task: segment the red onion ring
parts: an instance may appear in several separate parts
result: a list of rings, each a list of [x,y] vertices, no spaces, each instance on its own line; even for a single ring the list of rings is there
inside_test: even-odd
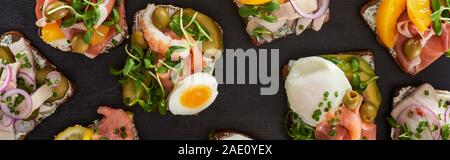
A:
[[[12,74],[11,67],[8,65],[5,66],[7,67],[3,67],[7,69],[7,74],[4,82],[0,87],[0,92],[3,92],[9,85],[12,79]]]
[[[32,109],[32,99],[30,95],[25,91],[21,89],[12,89],[6,92],[5,92],[2,98],[2,100],[4,100],[8,97],[17,94],[23,95],[25,99],[24,98],[25,103],[26,101],[25,108],[21,107],[19,115],[12,113],[11,112],[8,106],[4,103],[0,103],[1,108],[4,113],[12,118],[17,119],[24,119],[28,117],[31,113]],[[19,107],[21,106],[16,106]]]
[[[14,127],[17,132],[28,132],[30,131],[35,127],[36,123],[34,120],[26,121],[22,120],[18,120],[14,123]]]
[[[311,14],[303,12],[297,5],[295,2],[295,0],[289,0],[292,6],[297,13],[301,16],[305,18],[312,19],[316,19],[320,17],[325,14],[329,6],[330,1],[328,0],[318,0],[318,3],[319,1],[321,5],[319,9],[316,13]]]
[[[61,78],[60,73],[56,71],[51,71],[53,72],[49,72],[47,75],[47,79],[50,80],[51,84],[51,87],[55,87],[59,86],[61,82]]]
[[[3,114],[2,117],[2,123],[1,121],[2,126],[7,127],[11,125],[14,121],[15,120],[5,114]]]
[[[404,123],[405,115],[407,115],[408,114],[404,112],[408,112],[412,109],[414,109],[417,113],[417,109],[419,109],[424,112],[425,115],[429,115],[429,116],[434,123],[438,125],[438,129],[435,131],[434,132],[433,138],[434,140],[438,140],[440,136],[441,124],[439,120],[439,118],[432,110],[427,107],[422,106],[418,105],[412,105],[407,108],[397,117],[397,121],[401,124]]]
[[[400,22],[397,25],[397,31],[402,35],[408,38],[412,38],[413,37],[409,29],[409,25],[408,27],[410,21],[408,20]]]
[[[28,85],[32,85],[33,86],[33,90],[37,89],[36,88],[36,84],[35,79],[31,77],[31,76],[26,73],[22,72],[18,73],[20,74],[17,74],[18,77],[22,77]]]

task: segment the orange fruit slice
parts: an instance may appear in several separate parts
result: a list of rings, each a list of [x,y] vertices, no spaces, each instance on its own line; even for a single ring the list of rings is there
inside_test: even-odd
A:
[[[240,3],[250,5],[259,5],[267,3],[273,1],[271,0],[238,0]]]
[[[406,0],[383,0],[380,5],[377,11],[376,20],[376,30],[379,38],[388,48],[392,48],[394,47],[397,35],[397,29],[396,31],[397,21],[398,19],[401,15],[406,9]]]
[[[419,32],[423,33],[427,30],[431,23],[432,22],[431,17],[432,13],[429,0],[406,0],[408,15],[413,24],[416,26]]]
[[[65,37],[60,28],[59,24],[55,22],[56,23],[50,23],[45,25],[45,27],[43,27],[41,31],[41,35],[44,41],[48,43],[65,38]]]

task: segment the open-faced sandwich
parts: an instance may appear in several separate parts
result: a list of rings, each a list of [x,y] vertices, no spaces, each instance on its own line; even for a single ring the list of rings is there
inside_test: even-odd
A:
[[[376,139],[376,125],[374,121],[377,115],[378,109],[381,103],[381,96],[376,81],[378,78],[374,71],[374,62],[372,52],[368,51],[357,52],[301,58],[295,61],[291,61],[284,69],[283,74],[286,80],[285,85],[290,110],[286,116],[285,125],[288,134],[292,139],[297,140],[315,139],[322,140],[372,140]]]
[[[35,12],[37,20],[36,24],[39,28],[39,36],[47,43],[54,47],[66,52],[69,51],[82,54],[92,59],[101,54],[117,46],[125,40],[128,34],[128,30],[125,18],[125,0],[36,0],[36,5]]]
[[[138,104],[146,111],[158,111],[162,114],[166,114],[167,109],[175,115],[194,115],[202,111],[211,105],[214,101],[218,93],[218,81],[212,76],[215,62],[220,58],[223,51],[223,33],[219,25],[209,17],[199,12],[192,9],[185,9],[167,5],[161,5],[149,4],[146,9],[137,12],[134,18],[135,22],[131,39],[132,43],[131,48],[126,47],[127,58],[123,69],[119,70],[112,69],[112,74],[120,76],[123,90],[123,98],[126,105],[131,106]]]
[[[361,14],[369,26],[377,35],[379,40],[389,51],[396,61],[405,72],[415,76],[435,61],[440,57],[445,54],[449,55],[450,44],[449,35],[450,37],[449,10],[449,1],[439,0],[369,0],[367,4],[361,9]]]
[[[0,139],[5,140],[19,140],[24,139],[27,134],[33,130],[35,126],[41,122],[47,117],[54,113],[57,108],[65,102],[72,96],[75,90],[75,86],[44,57],[37,51],[23,35],[17,32],[7,32],[0,37],[0,94]]]
[[[95,120],[90,126],[86,127],[79,125],[72,126],[66,129],[55,137],[55,140],[139,140],[138,135],[133,120],[133,113],[125,111],[121,109],[114,109],[106,106],[102,106],[97,109],[98,113],[104,116],[101,120]]]
[[[258,45],[271,42],[274,40],[293,34],[300,35],[307,29],[311,28],[312,30],[319,31],[322,27],[329,19],[330,15],[329,10],[329,6],[330,0],[233,0],[239,8],[239,14],[244,20],[246,27],[246,32],[249,34],[253,44]]]
[[[243,131],[232,129],[223,129],[219,130],[214,130],[209,133],[208,138],[210,140],[255,140],[257,139],[252,136],[251,136],[247,133]]]
[[[402,88],[398,90],[393,100],[393,109],[391,113],[391,117],[388,117],[388,121],[392,127],[392,132],[391,136],[393,140],[448,140],[450,135],[450,126],[448,105],[450,104],[450,92],[441,90],[436,90],[429,84],[424,84],[417,87],[410,86]]]

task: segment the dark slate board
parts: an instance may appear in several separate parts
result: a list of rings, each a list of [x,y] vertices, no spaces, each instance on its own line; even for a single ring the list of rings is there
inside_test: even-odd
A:
[[[123,45],[93,60],[77,54],[63,53],[47,45],[38,37],[34,11],[35,5],[34,1],[28,0],[1,0],[0,11],[0,33],[16,29],[25,34],[36,47],[41,52],[73,81],[77,84],[78,90],[74,97],[57,110],[55,114],[48,118],[29,135],[28,139],[52,139],[54,135],[68,127],[76,124],[87,125],[100,116],[95,113],[99,105],[106,105],[118,107],[125,105],[121,102],[121,90],[116,78],[108,73],[111,66],[117,68],[122,67],[125,57]],[[385,119],[392,107],[392,97],[396,88],[408,85],[418,85],[425,82],[429,82],[437,88],[450,90],[449,60],[445,58],[441,58],[425,71],[414,77],[402,72],[385,49],[378,44],[374,35],[362,20],[359,11],[365,0],[332,0],[331,5],[331,21],[319,32],[308,31],[299,37],[289,37],[256,48],[270,49],[275,48],[280,48],[280,70],[289,60],[307,56],[358,50],[370,49],[375,52],[376,72],[381,77],[378,83],[382,92],[383,102],[377,118],[379,139],[389,139],[390,130]],[[146,113],[138,107],[126,108],[135,113],[135,121],[141,139],[206,139],[209,131],[213,129],[230,128],[245,130],[262,139],[288,139],[283,127],[283,119],[287,109],[287,102],[284,90],[284,83],[280,80],[280,89],[277,95],[271,96],[259,96],[260,85],[219,85],[219,97],[209,109],[194,117],[162,116],[156,113]],[[240,48],[244,49],[253,48],[246,34],[237,9],[232,0],[126,0],[127,22],[132,24],[132,16],[135,12],[144,8],[147,3],[168,4],[184,7],[191,7],[208,15],[214,19],[223,27],[225,34],[225,47],[232,49]]]

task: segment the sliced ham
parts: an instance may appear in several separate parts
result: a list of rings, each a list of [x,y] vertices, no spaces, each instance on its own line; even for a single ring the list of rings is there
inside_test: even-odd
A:
[[[334,131],[335,133],[336,131],[336,135],[330,135],[330,132],[334,132],[331,130],[331,126],[327,121],[323,121],[325,122],[321,122],[316,128],[315,133],[315,138],[318,140],[350,140],[350,135],[347,129],[346,129],[340,125],[337,125],[335,130]]]
[[[117,32],[115,28],[111,28],[104,41],[96,45],[90,46],[88,50],[85,54],[88,57],[92,59],[100,55],[105,48],[107,44],[111,41],[113,37],[120,33]],[[120,5],[119,5],[120,23],[121,29],[124,30],[125,24],[125,5],[123,0],[122,0]]]
[[[441,36],[434,35],[431,28],[427,31],[421,36],[417,31],[415,27],[411,23],[409,27],[410,31],[414,38],[420,39],[424,45],[421,53],[419,59],[409,60],[404,56],[403,47],[408,38],[400,34],[398,34],[395,46],[393,48],[396,53],[396,58],[399,63],[405,71],[413,75],[415,75],[423,70],[445,53],[449,48],[449,36],[450,24],[444,22],[442,29],[443,31]],[[405,12],[399,19],[397,23],[410,20]],[[432,34],[432,36],[429,35]]]
[[[134,126],[133,122],[131,118],[126,112],[121,109],[115,109],[108,107],[99,107],[97,111],[100,114],[104,116],[104,117],[99,123],[99,129],[97,134],[99,135],[94,136],[94,138],[99,139],[103,137],[105,137],[109,139],[110,140],[133,140],[135,136],[134,130]],[[119,131],[119,132],[123,132],[122,128],[126,129],[125,130],[126,136],[127,137],[123,138],[120,133],[116,133]]]
[[[111,13],[115,3],[115,0],[104,0],[101,2],[103,3],[99,5],[100,15],[100,17],[95,26],[95,28],[99,27],[107,18],[110,14]],[[92,0],[96,3],[97,0]]]

